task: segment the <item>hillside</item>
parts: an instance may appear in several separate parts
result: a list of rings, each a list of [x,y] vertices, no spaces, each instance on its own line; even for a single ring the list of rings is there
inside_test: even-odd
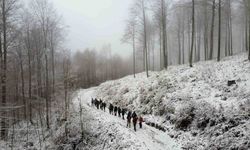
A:
[[[184,147],[196,149],[204,148],[211,149],[222,148],[226,149],[231,148],[239,148],[246,149],[250,147],[250,120],[250,64],[245,54],[239,55],[227,58],[218,63],[214,61],[196,63],[192,69],[186,65],[169,67],[168,70],[159,72],[150,72],[150,77],[146,78],[145,73],[137,74],[136,77],[130,76],[115,81],[111,81],[104,83],[95,89],[98,98],[101,98],[108,102],[134,110],[145,115],[148,121],[160,124],[170,131],[168,134],[183,143]],[[228,86],[227,84],[228,80],[236,80],[236,85]]]

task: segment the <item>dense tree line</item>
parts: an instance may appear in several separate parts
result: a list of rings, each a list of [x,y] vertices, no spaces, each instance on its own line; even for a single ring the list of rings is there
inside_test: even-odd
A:
[[[111,46],[112,45],[109,44],[105,45],[98,51],[94,49],[90,50],[91,49],[86,49],[83,51],[78,51],[73,57],[73,73],[75,76],[75,84],[77,88],[87,88],[93,86],[95,86],[103,82],[108,80],[112,80],[120,78],[132,73],[131,64],[131,63],[130,59],[126,59],[117,54],[113,54],[112,51]]]
[[[122,41],[129,43],[133,46],[133,63],[134,73],[140,71],[157,70],[167,69],[169,64],[180,64],[189,63],[192,68],[194,62],[206,60],[211,60],[215,58],[220,61],[221,57],[231,56],[234,54],[244,51],[249,51],[250,47],[249,45],[250,29],[249,21],[250,15],[249,11],[250,9],[248,0],[180,0],[176,1],[168,0],[135,0],[131,6],[129,11],[130,15],[127,21],[127,24]]]
[[[45,0],[31,0],[25,4],[18,0],[0,0],[0,64],[1,68],[0,75],[1,80],[0,87],[0,101],[1,139],[6,139],[8,134],[8,128],[13,124],[22,120],[26,120],[33,124],[37,122],[32,118],[40,118],[39,123],[36,125],[42,128],[50,128],[51,105],[55,100],[55,93],[61,89],[65,89],[65,100],[67,103],[67,91],[69,87],[68,83],[70,78],[68,74],[69,70],[68,61],[70,61],[69,54],[61,50],[61,43],[63,40],[64,27],[59,16],[49,1]]]
[[[25,3],[20,0],[0,0],[0,80],[0,127],[1,139],[5,140],[9,138],[9,128],[13,125],[24,120],[29,124],[33,124],[43,131],[43,129],[51,129],[51,114],[55,105],[62,111],[64,120],[67,120],[69,107],[70,90],[76,88],[86,88],[97,85],[105,81],[120,78],[131,73],[130,65],[132,61],[129,59],[125,59],[119,55],[112,53],[111,45],[104,45],[100,51],[86,49],[86,50],[77,52],[72,55],[69,50],[65,49],[63,44],[65,33],[65,26],[61,18],[57,13],[52,4],[49,0],[30,0]],[[58,99],[61,94],[64,98]]]

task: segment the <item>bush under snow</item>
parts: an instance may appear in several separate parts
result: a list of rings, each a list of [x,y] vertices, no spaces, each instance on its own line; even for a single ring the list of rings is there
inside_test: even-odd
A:
[[[176,66],[171,66],[168,70],[159,72],[150,72],[150,76],[148,79],[144,73],[137,74],[136,77],[130,76],[114,81],[109,81],[100,85],[96,91],[98,97],[103,99],[108,102],[136,111],[140,114],[144,114],[146,119],[163,125],[170,130],[169,134],[183,142],[185,148],[202,149],[246,149],[250,148],[250,88],[250,64],[243,53],[239,55],[227,58],[219,62],[210,61],[197,63],[192,69],[186,65]],[[227,80],[236,80],[236,85],[227,86]]]

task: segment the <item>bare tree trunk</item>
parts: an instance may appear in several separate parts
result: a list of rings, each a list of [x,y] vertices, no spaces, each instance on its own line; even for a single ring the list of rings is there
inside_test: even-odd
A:
[[[15,70],[14,68],[15,72],[15,100],[18,104],[19,100],[19,72],[18,74],[19,70],[18,72],[19,67],[18,69],[18,64],[19,63],[15,62],[16,66],[15,64]],[[19,109],[15,110],[16,111],[15,115],[17,116],[14,118],[18,119],[20,118],[20,116]]]
[[[247,8],[246,12],[249,12],[246,14],[248,21],[248,31],[245,32],[248,32],[248,36],[247,35],[246,38],[248,37],[248,42],[246,39],[246,44],[247,42],[248,44],[248,54],[249,52],[248,57],[249,62],[250,60],[250,1],[249,0],[245,3],[247,3]],[[247,22],[246,20],[246,24],[247,26]]]
[[[148,39],[147,44],[147,51],[148,49],[147,53],[148,59],[147,58],[148,62],[148,69],[151,70],[151,43],[150,39],[151,41],[150,37],[151,39],[150,34],[147,39]]]
[[[160,69],[161,71],[163,67],[162,66],[162,27],[160,27],[159,36],[159,38],[160,42],[159,40],[160,48],[159,54],[160,60],[159,58],[160,61],[159,66],[160,64]]]
[[[31,84],[32,80],[31,82],[32,78],[32,71],[31,60],[32,56],[31,56],[32,54],[31,53],[32,49],[31,51],[30,34],[30,27],[29,22],[26,27],[26,37],[27,35],[25,42],[26,47],[27,51],[28,61],[28,98],[29,96],[27,103],[26,101],[27,105],[27,109],[26,107],[27,112],[27,116],[29,112],[29,118],[31,124],[32,122],[32,109],[31,98],[32,90],[31,92],[32,88],[31,90],[32,82]]]
[[[166,21],[166,5],[165,0],[161,0],[161,5],[162,9],[161,7],[162,13],[162,24],[163,38],[162,36],[163,40],[163,48],[164,60],[163,58],[164,64],[164,68],[167,69],[168,65],[168,58],[167,43],[167,36]]]
[[[2,34],[0,30],[0,89],[2,92],[2,77],[3,63],[3,59],[2,44]],[[0,91],[0,95],[2,99],[2,94]],[[1,129],[0,132],[1,134]],[[0,113],[1,115],[1,111]]]
[[[52,63],[52,93],[54,97],[55,89],[55,61],[54,52],[55,54],[54,50],[55,52],[54,47],[54,42],[53,33],[53,29],[51,32],[51,38],[50,36],[51,40],[50,38],[51,46],[51,57],[52,61],[51,59]]]
[[[46,78],[45,76],[46,80],[46,121],[47,129],[50,129],[49,112],[49,108],[50,94],[49,89],[50,91],[49,87],[49,83],[48,70],[48,61],[47,54],[45,54],[45,58],[46,68]]]
[[[38,113],[39,117],[39,120],[41,127],[41,133],[44,141],[45,137],[44,136],[43,125],[44,127],[43,122],[43,116],[42,109],[39,107],[38,111],[39,115]],[[39,123],[37,124],[38,126],[39,124]],[[39,136],[39,138],[40,138],[40,137]]]
[[[6,15],[5,0],[2,0],[2,18],[3,36],[3,57],[2,80],[2,107],[4,107],[6,106],[7,92],[7,82],[6,78],[7,68],[7,30]],[[7,138],[7,119],[5,118],[7,113],[4,110],[2,113],[3,118],[1,120],[1,139],[4,140]]]
[[[151,39],[152,45],[151,43],[152,49],[152,63],[153,67],[152,65],[152,70],[155,71],[155,43],[153,39],[154,37]]]
[[[183,21],[182,25],[183,23],[182,28],[182,62],[184,65],[185,61],[185,21]]]
[[[215,15],[215,0],[213,0],[212,13],[212,23],[211,27],[210,42],[210,57],[209,57],[211,61],[213,58],[214,44],[214,29]]]
[[[189,58],[189,63],[190,67],[193,67],[193,56],[194,44],[195,30],[195,4],[194,0],[192,0],[192,37],[191,50]]]
[[[191,32],[190,34],[191,30],[190,27],[191,29],[191,25],[190,21],[189,23],[190,19],[189,17],[187,24],[188,28],[188,36],[187,34],[188,38],[188,53],[190,53],[191,49]],[[189,58],[188,56],[188,60],[189,62]]]
[[[178,18],[178,27],[177,31],[178,45],[178,63],[181,64],[181,36],[180,29],[181,31],[180,22],[180,18]]]
[[[198,50],[197,55],[197,61],[200,61],[201,60],[200,56],[201,56],[200,52],[201,52],[200,48],[201,50],[201,31],[198,32],[197,46],[197,52]]]
[[[15,132],[15,111],[13,108],[12,113],[13,118],[12,125],[12,130],[11,143],[11,150],[15,149],[14,148],[14,144]],[[14,107],[14,106],[13,105],[13,107]]]
[[[20,61],[21,77],[21,81],[22,89],[21,87],[22,95],[22,99],[24,107],[22,108],[24,108],[23,113],[24,111],[24,118],[26,121],[27,117],[27,105],[25,95],[25,91],[23,90],[25,90],[24,75],[23,63],[23,59],[21,49],[18,50],[20,51],[19,54],[20,52],[19,56],[20,54],[19,60],[20,58],[19,62]]]
[[[229,39],[228,32],[229,29],[228,24],[228,19],[227,22],[225,29],[226,30],[225,33],[226,34],[225,37],[225,56],[228,56],[228,50],[229,52],[228,44],[229,46],[228,39]]]
[[[198,59],[197,55],[198,57],[197,52],[197,32],[195,33],[194,42],[194,53],[193,58],[194,56],[193,61],[196,62],[197,62],[197,57]]]
[[[204,57],[206,61],[208,58],[208,18],[207,5],[207,1],[204,1],[205,5],[204,3],[204,16],[205,14],[204,18],[205,16],[204,25],[204,33],[203,31],[204,35],[203,34],[204,37],[204,54],[205,56]]]
[[[219,0],[219,18],[218,33],[218,50],[217,61],[220,61],[221,45],[221,0]]]
[[[3,63],[3,59],[2,56],[3,58],[2,45],[2,34],[0,31],[0,91],[3,91],[2,90],[2,75]],[[1,96],[0,101],[2,98],[2,93],[0,92],[0,98]],[[1,116],[1,111],[0,114]],[[1,129],[0,132],[1,134]]]
[[[242,34],[241,39],[241,52],[244,52],[245,50],[245,46],[244,48],[245,44],[245,24],[243,24],[241,30],[241,36]]]
[[[42,144],[42,143],[39,130],[39,120],[37,119],[36,123],[35,127],[36,125],[37,136],[38,134],[39,144],[40,150],[41,150]]]
[[[29,75],[28,79],[29,77],[28,81],[29,79],[28,83],[29,87],[28,86],[29,90],[28,88],[29,93],[28,91],[29,95],[29,119],[32,124],[32,104],[31,100],[32,98],[31,93],[32,95],[31,87],[32,89],[31,84],[32,72],[31,68],[32,70],[31,65],[31,51],[29,47],[28,49],[28,69]]]
[[[83,124],[82,111],[82,107],[81,100],[82,99],[78,98],[79,102],[79,106],[80,112],[79,110],[80,115],[80,119],[81,133],[81,138],[85,137],[84,136],[84,131]]]
[[[146,26],[147,28],[146,23],[146,16],[145,11],[144,0],[142,0],[143,15],[143,19],[144,29],[144,47],[145,57],[145,61],[146,73],[147,77],[149,77],[148,68],[148,55],[147,40],[147,30]]]
[[[65,102],[65,118],[67,121],[68,117],[69,103],[68,99],[68,95],[69,81],[69,76],[70,62],[68,61],[71,61],[67,58],[64,58],[63,69],[64,69],[63,73],[64,71],[64,96],[65,100],[64,98]]]
[[[246,15],[245,24],[245,45],[246,49],[244,50],[248,51],[248,25],[249,23],[248,22],[249,18],[248,20],[247,9],[246,12],[245,17]]]
[[[132,32],[133,36],[132,34],[133,38],[132,36],[133,40],[132,38],[133,42],[132,40],[133,44],[133,69],[134,79],[136,76],[135,77],[136,71],[135,67],[136,63],[135,60],[136,62],[135,55],[136,55],[135,50],[135,27],[133,24],[133,34]]]
[[[36,57],[37,61],[36,59],[37,63],[37,74],[36,72],[37,78],[37,93],[39,98],[42,98],[42,82],[41,67],[41,61],[39,49],[40,48],[36,47]]]
[[[229,15],[230,13],[229,20],[229,39],[230,43],[229,48],[230,46],[229,51],[230,49],[230,54],[228,55],[232,56],[233,54],[233,31],[232,16],[232,11],[231,4],[231,0],[229,0],[229,13],[230,11]]]
[[[229,1],[226,1],[227,11],[227,20],[226,27],[225,31],[226,29],[225,44],[225,56],[232,56],[233,52],[232,47],[232,23],[231,19],[232,21],[231,14],[231,0],[227,0]]]

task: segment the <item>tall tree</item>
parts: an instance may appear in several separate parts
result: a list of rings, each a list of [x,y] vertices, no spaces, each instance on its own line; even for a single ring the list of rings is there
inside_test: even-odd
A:
[[[248,57],[249,62],[250,60],[250,1],[249,0],[247,1],[245,0],[246,6],[246,10],[248,11],[245,11],[249,13],[246,14],[246,16],[248,19],[248,31],[245,32],[249,32],[248,35],[248,42],[247,40],[248,46],[248,54],[249,52]]]
[[[146,10],[145,5],[145,1],[143,0],[141,0],[141,4],[143,15],[143,23],[144,39],[144,43],[143,47],[145,54],[145,64],[146,62],[145,66],[146,72],[147,77],[149,77],[149,74],[148,69],[149,71],[148,62],[148,54],[147,39],[147,26],[146,15],[145,8]]]
[[[7,98],[7,82],[6,78],[7,70],[7,15],[6,0],[2,0],[1,10],[2,10],[1,14],[2,16],[1,21],[2,21],[3,39],[3,44],[2,61],[2,68],[1,70],[2,74],[1,78],[2,92],[2,107],[4,107],[6,106]],[[1,139],[4,140],[7,136],[7,124],[6,113],[4,110],[2,113],[3,118],[1,120]]]
[[[209,23],[208,18],[208,4],[207,0],[203,0],[203,5],[202,3],[203,7],[204,21],[203,20],[204,24],[204,30],[203,34],[204,48],[204,57],[206,61],[208,58],[209,53],[207,52],[209,52],[208,49],[208,31],[209,33],[208,26],[208,21]]]
[[[136,29],[137,21],[135,16],[135,12],[132,7],[130,14],[131,12],[130,16],[131,15],[128,21],[127,20],[127,24],[124,35],[123,34],[122,42],[125,42],[132,43],[133,53],[133,69],[134,79],[136,76],[135,77],[136,69]]]
[[[22,20],[23,22],[23,26],[22,26],[24,30],[23,36],[24,40],[24,42],[28,58],[28,88],[29,106],[29,119],[32,124],[32,121],[32,89],[32,56],[33,54],[31,48],[32,44],[31,43],[31,30],[32,18],[31,14],[27,11],[24,11],[22,15],[23,16]]]
[[[7,65],[8,59],[7,55],[8,51],[8,46],[12,44],[10,43],[14,41],[9,40],[16,38],[12,36],[10,31],[12,22],[14,20],[10,19],[16,14],[17,8],[16,9],[17,0],[2,0],[0,1],[1,19],[0,18],[1,22],[0,28],[1,27],[0,37],[1,41],[0,40],[1,58],[1,95],[2,101],[1,99],[2,108],[5,108],[7,104],[7,92],[8,94],[7,87],[7,73],[8,67]],[[3,116],[0,123],[1,125],[0,133],[1,131],[0,138],[1,139],[6,139],[7,133],[7,114],[6,109],[3,109],[2,112],[1,116]]]
[[[218,30],[218,48],[217,61],[220,61],[221,47],[221,0],[219,0],[219,4],[218,8],[219,6],[219,11],[218,16],[219,14],[219,20],[218,23],[219,21]]]
[[[181,15],[183,14],[180,14],[180,12],[177,14],[177,33],[178,47],[178,64],[181,64],[182,60],[181,59],[182,54],[180,53],[182,53],[182,49],[181,36],[181,18],[182,20]],[[179,9],[177,11],[181,11]]]
[[[210,36],[210,54],[209,58],[210,60],[213,59],[214,45],[214,31],[215,17],[215,9],[216,5],[215,0],[213,0],[212,9],[212,19],[211,28],[210,33],[211,31]]]
[[[195,2],[196,1],[192,0],[192,34],[191,49],[189,59],[189,63],[190,67],[193,67],[193,53],[194,49],[195,35]]]
[[[52,95],[53,95],[55,83],[55,59],[54,57],[56,41],[55,38],[55,33],[58,26],[57,21],[58,23],[58,19],[52,4],[47,0],[35,0],[33,1],[32,1],[31,5],[33,9],[34,16],[35,16],[37,20],[38,32],[39,37],[38,37],[41,41],[37,48],[37,68],[38,88],[40,88],[38,94],[39,92],[39,97],[45,98],[46,108],[46,123],[48,129],[49,127],[49,119],[50,105],[52,101],[51,96]],[[40,58],[45,58],[45,68],[42,66],[43,62]],[[41,89],[42,82],[44,82],[44,88],[46,89]],[[41,74],[42,69],[46,69],[44,71],[44,73],[42,77]],[[52,80],[49,75],[51,72],[52,76]],[[52,81],[52,89],[51,86],[51,79]],[[47,93],[43,96],[42,93]],[[49,56],[51,56],[50,59],[49,61]]]
[[[232,47],[233,46],[232,43],[232,17],[231,8],[232,10],[231,5],[231,0],[229,0],[225,2],[226,20],[226,26],[225,31],[226,29],[225,34],[226,34],[225,37],[225,56],[229,56],[228,55],[232,56],[233,52]]]
[[[166,5],[165,0],[161,0],[161,16],[162,24],[161,22],[162,26],[162,41],[163,47],[162,45],[163,50],[164,60],[163,59],[164,63],[164,68],[167,69],[168,65],[168,56],[167,41],[167,20],[166,9]]]
[[[45,101],[46,107],[46,123],[47,129],[50,129],[50,124],[49,111],[50,97],[51,99],[50,94],[50,87],[49,78],[48,63],[48,58],[46,53],[45,56],[45,76],[46,80],[45,78],[46,82],[45,84],[46,88],[46,103]]]

